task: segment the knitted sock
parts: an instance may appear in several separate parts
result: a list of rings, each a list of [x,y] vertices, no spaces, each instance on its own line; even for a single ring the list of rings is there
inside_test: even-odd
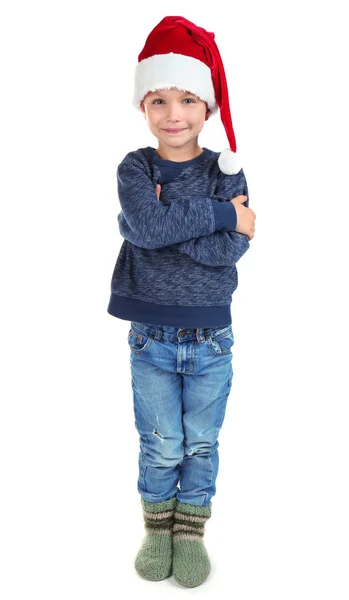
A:
[[[174,517],[173,536],[173,575],[177,582],[187,587],[194,587],[203,583],[209,574],[211,567],[209,558],[203,540],[205,523],[211,515],[211,503],[207,506],[199,506],[182,503],[177,501]]]
[[[176,504],[176,499],[174,496],[172,499],[158,503],[150,503],[141,498],[146,534],[135,560],[135,568],[140,575],[148,580],[159,581],[169,577],[172,573],[172,537],[173,517]]]

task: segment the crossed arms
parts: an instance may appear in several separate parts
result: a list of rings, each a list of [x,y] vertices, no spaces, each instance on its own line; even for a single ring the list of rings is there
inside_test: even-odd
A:
[[[208,266],[234,266],[250,246],[247,235],[234,231],[216,230],[224,220],[234,223],[235,208],[227,201],[240,194],[248,195],[246,180],[242,170],[235,176],[222,175],[219,180],[213,197],[182,195],[168,205],[159,201],[152,182],[142,166],[127,156],[117,169],[118,193],[122,209],[118,216],[119,229],[122,236],[134,245],[148,249],[153,249],[169,246],[177,249],[180,253],[189,255],[195,261]]]

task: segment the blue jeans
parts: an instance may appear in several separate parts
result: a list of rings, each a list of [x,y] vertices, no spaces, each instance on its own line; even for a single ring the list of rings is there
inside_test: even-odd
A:
[[[224,419],[227,401],[232,385],[232,349],[234,338],[231,325],[217,328],[181,329],[170,326],[160,326],[132,321],[128,337],[130,353],[135,422],[140,441],[138,491],[147,502],[161,502],[176,496],[179,502],[203,506],[208,506],[216,490],[215,486],[219,463],[217,439]]]

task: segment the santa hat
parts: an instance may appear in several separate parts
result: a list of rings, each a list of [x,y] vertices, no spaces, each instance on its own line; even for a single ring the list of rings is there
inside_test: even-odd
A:
[[[133,105],[139,109],[143,99],[147,93],[161,89],[168,89],[173,87],[193,93],[206,103],[213,114],[217,112],[219,107],[222,122],[226,132],[230,147],[221,153],[218,160],[218,164],[221,171],[226,174],[236,174],[240,169],[237,159],[236,150],[236,144],[230,112],[227,83],[222,60],[217,46],[214,40],[215,34],[211,33],[180,16],[166,16],[148,35],[145,45],[138,57],[138,64],[135,70],[135,85],[133,101]]]

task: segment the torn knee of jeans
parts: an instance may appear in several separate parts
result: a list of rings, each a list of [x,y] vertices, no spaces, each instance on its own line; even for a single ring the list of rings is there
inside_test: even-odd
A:
[[[161,439],[163,440],[163,436],[155,427],[153,433],[153,434],[157,436]]]

